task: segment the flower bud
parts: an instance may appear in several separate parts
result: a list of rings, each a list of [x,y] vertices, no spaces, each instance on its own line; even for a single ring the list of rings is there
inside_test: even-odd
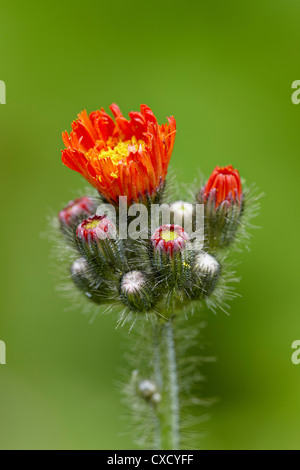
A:
[[[82,257],[74,261],[72,265],[70,270],[72,279],[77,287],[84,292],[85,295],[91,300],[97,303],[103,303],[107,289],[104,285],[104,280],[94,277],[93,272],[86,259]]]
[[[152,381],[148,380],[142,380],[138,385],[138,389],[141,395],[145,398],[150,398],[157,390],[156,384]]]
[[[115,226],[106,215],[101,216],[95,215],[86,219],[77,227],[76,234],[77,245],[81,253],[88,258],[91,263],[95,263],[100,267],[108,267],[113,265],[116,268],[120,268],[122,264],[122,257],[121,246],[117,238],[117,231]]]
[[[161,402],[162,398],[161,394],[157,392],[155,393],[151,396],[151,402],[156,405],[157,404]]]
[[[220,275],[220,265],[216,258],[205,252],[200,252],[202,253],[197,254],[194,261],[194,268],[193,285],[192,287],[193,293],[192,297],[195,299],[210,295],[215,287]]]
[[[190,263],[191,253],[189,250],[189,236],[180,225],[175,225],[165,224],[156,229],[151,238],[152,249],[150,255],[153,266],[163,283],[170,287],[179,287],[185,283],[187,275],[190,269]]]
[[[216,167],[202,190],[198,196],[198,201],[204,204],[206,244],[208,248],[214,250],[228,246],[234,239],[242,212],[243,206],[243,196],[240,176],[238,171],[230,165],[222,168]]]
[[[61,230],[66,234],[70,234],[71,231],[77,227],[78,223],[86,217],[91,215],[95,212],[96,208],[96,203],[89,197],[85,196],[74,200],[69,202],[65,208],[59,212],[58,217],[60,224]]]
[[[140,312],[144,312],[149,311],[153,307],[155,300],[155,296],[153,292],[153,287],[149,285],[145,274],[140,271],[135,270],[125,273],[121,279],[120,288],[120,297],[124,304],[132,310]]]
[[[146,380],[141,381],[138,385],[138,391],[141,396],[146,400],[150,402],[155,405],[156,405],[161,402],[161,394],[158,392],[156,384],[152,381],[146,379]]]

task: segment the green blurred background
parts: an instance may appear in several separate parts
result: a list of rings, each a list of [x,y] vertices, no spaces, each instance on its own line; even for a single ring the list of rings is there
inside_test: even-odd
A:
[[[6,82],[8,104],[0,106],[1,192],[1,295],[0,338],[7,344],[7,366],[0,366],[0,448],[117,449],[134,448],[132,437],[122,434],[124,409],[115,383],[123,365],[124,335],[115,330],[115,317],[98,317],[92,325],[79,309],[68,309],[69,303],[56,290],[57,281],[51,272],[49,258],[50,244],[40,236],[47,228],[47,216],[82,191],[85,181],[60,163],[61,131],[69,128],[72,120],[83,107],[90,111],[117,101],[124,113],[138,109],[140,103],[147,103],[162,123],[166,115],[175,114],[179,129],[171,166],[185,183],[193,181],[197,167],[208,176],[216,164],[233,164],[249,182],[255,182],[266,194],[257,223],[263,229],[255,231],[250,252],[237,255],[242,280],[238,287],[242,297],[232,303],[231,316],[210,314],[206,335],[209,353],[217,356],[219,361],[206,367],[207,382],[203,391],[204,396],[220,397],[211,411],[211,419],[204,427],[207,433],[199,445],[205,449],[300,448],[300,367],[291,363],[291,343],[300,337],[299,280],[299,198],[296,189],[299,182],[299,137],[300,107],[291,103],[291,83],[299,78],[300,4],[295,0],[225,1],[120,2],[87,1],[1,2],[0,61],[0,79]]]

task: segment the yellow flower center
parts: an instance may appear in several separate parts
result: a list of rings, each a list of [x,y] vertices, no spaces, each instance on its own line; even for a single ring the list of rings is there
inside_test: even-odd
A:
[[[93,229],[97,227],[99,223],[99,220],[95,220],[91,222],[90,222],[87,224],[85,226],[86,229]]]
[[[134,135],[131,140],[123,141],[119,141],[116,143],[110,138],[107,142],[107,149],[104,149],[99,153],[98,158],[110,158],[115,165],[121,160],[127,157],[131,151],[134,153],[139,150],[140,144],[143,149],[145,145],[145,142],[141,140],[137,141],[136,137]]]
[[[165,230],[160,235],[163,240],[168,241],[176,240],[179,236],[175,231]]]
[[[113,164],[116,168],[115,172],[111,172],[111,177],[116,178],[118,177],[118,173],[117,166],[120,161],[127,158],[130,153],[134,153],[139,150],[143,150],[145,146],[145,142],[142,140],[137,140],[134,135],[130,140],[122,141],[112,137],[109,138],[106,143],[103,149],[103,142],[96,143],[95,147],[88,150],[86,154],[91,162],[101,159],[105,158],[109,158]],[[97,149],[97,145],[101,144],[101,150]],[[101,181],[100,175],[98,180]]]

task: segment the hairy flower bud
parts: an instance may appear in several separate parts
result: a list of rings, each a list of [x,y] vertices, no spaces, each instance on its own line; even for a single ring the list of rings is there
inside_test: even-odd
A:
[[[149,281],[144,273],[140,271],[135,270],[125,273],[121,279],[120,288],[120,297],[124,304],[133,310],[140,312],[145,312],[150,310],[154,304],[155,300],[155,296],[153,291],[153,287],[149,285]]]
[[[96,203],[89,197],[85,196],[74,200],[69,202],[65,208],[59,212],[58,217],[60,224],[61,230],[66,234],[70,234],[77,227],[78,223],[86,217],[91,215],[95,212],[96,208]]]
[[[209,249],[214,250],[228,246],[234,239],[239,223],[243,208],[243,198],[242,187],[239,172],[230,165],[222,168],[216,167],[207,182],[198,195],[198,202],[204,203],[205,227],[206,244]]]
[[[117,230],[115,226],[106,215],[99,216],[95,215],[84,220],[76,229],[76,236],[78,247],[81,253],[88,258],[91,263],[95,263],[101,268],[105,267],[109,268],[110,264],[120,269],[123,260],[121,246],[117,238]]]
[[[161,402],[161,394],[157,391],[157,387],[155,383],[152,381],[147,379],[142,381],[138,384],[138,390],[141,396],[148,401],[149,401],[155,405]]]
[[[151,396],[151,402],[155,405],[161,402],[162,398],[161,394],[157,392],[155,393]]]
[[[74,261],[70,268],[71,274],[72,279],[76,286],[91,300],[97,303],[103,303],[105,296],[107,292],[107,288],[104,284],[104,280],[95,277],[93,272],[91,268],[86,259],[82,257]]]
[[[186,276],[190,269],[190,260],[191,254],[188,249],[189,241],[189,236],[180,225],[175,225],[165,224],[156,229],[151,238],[152,249],[150,255],[153,266],[163,283],[170,287],[179,287],[185,283]]]
[[[148,380],[143,380],[138,384],[138,388],[141,395],[145,398],[150,398],[157,390],[156,384],[152,381]]]
[[[216,258],[205,252],[200,252],[202,253],[197,254],[194,261],[194,269],[193,284],[192,289],[193,293],[192,297],[195,299],[210,295],[215,287],[220,275],[220,265]]]

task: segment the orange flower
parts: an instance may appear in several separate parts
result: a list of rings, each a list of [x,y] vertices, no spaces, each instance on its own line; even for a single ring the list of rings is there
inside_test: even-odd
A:
[[[129,202],[138,202],[145,196],[153,197],[163,187],[175,140],[176,124],[174,117],[168,118],[168,124],[159,125],[151,109],[145,105],[141,105],[141,112],[129,112],[129,121],[124,117],[116,104],[112,104],[110,108],[115,118],[115,122],[103,109],[93,112],[89,115],[84,111],[78,115],[78,119],[72,123],[72,130],[70,134],[64,132],[62,136],[66,149],[62,151],[62,161],[69,168],[78,172],[102,194],[106,200],[112,203],[117,203],[120,196],[127,196]]]

